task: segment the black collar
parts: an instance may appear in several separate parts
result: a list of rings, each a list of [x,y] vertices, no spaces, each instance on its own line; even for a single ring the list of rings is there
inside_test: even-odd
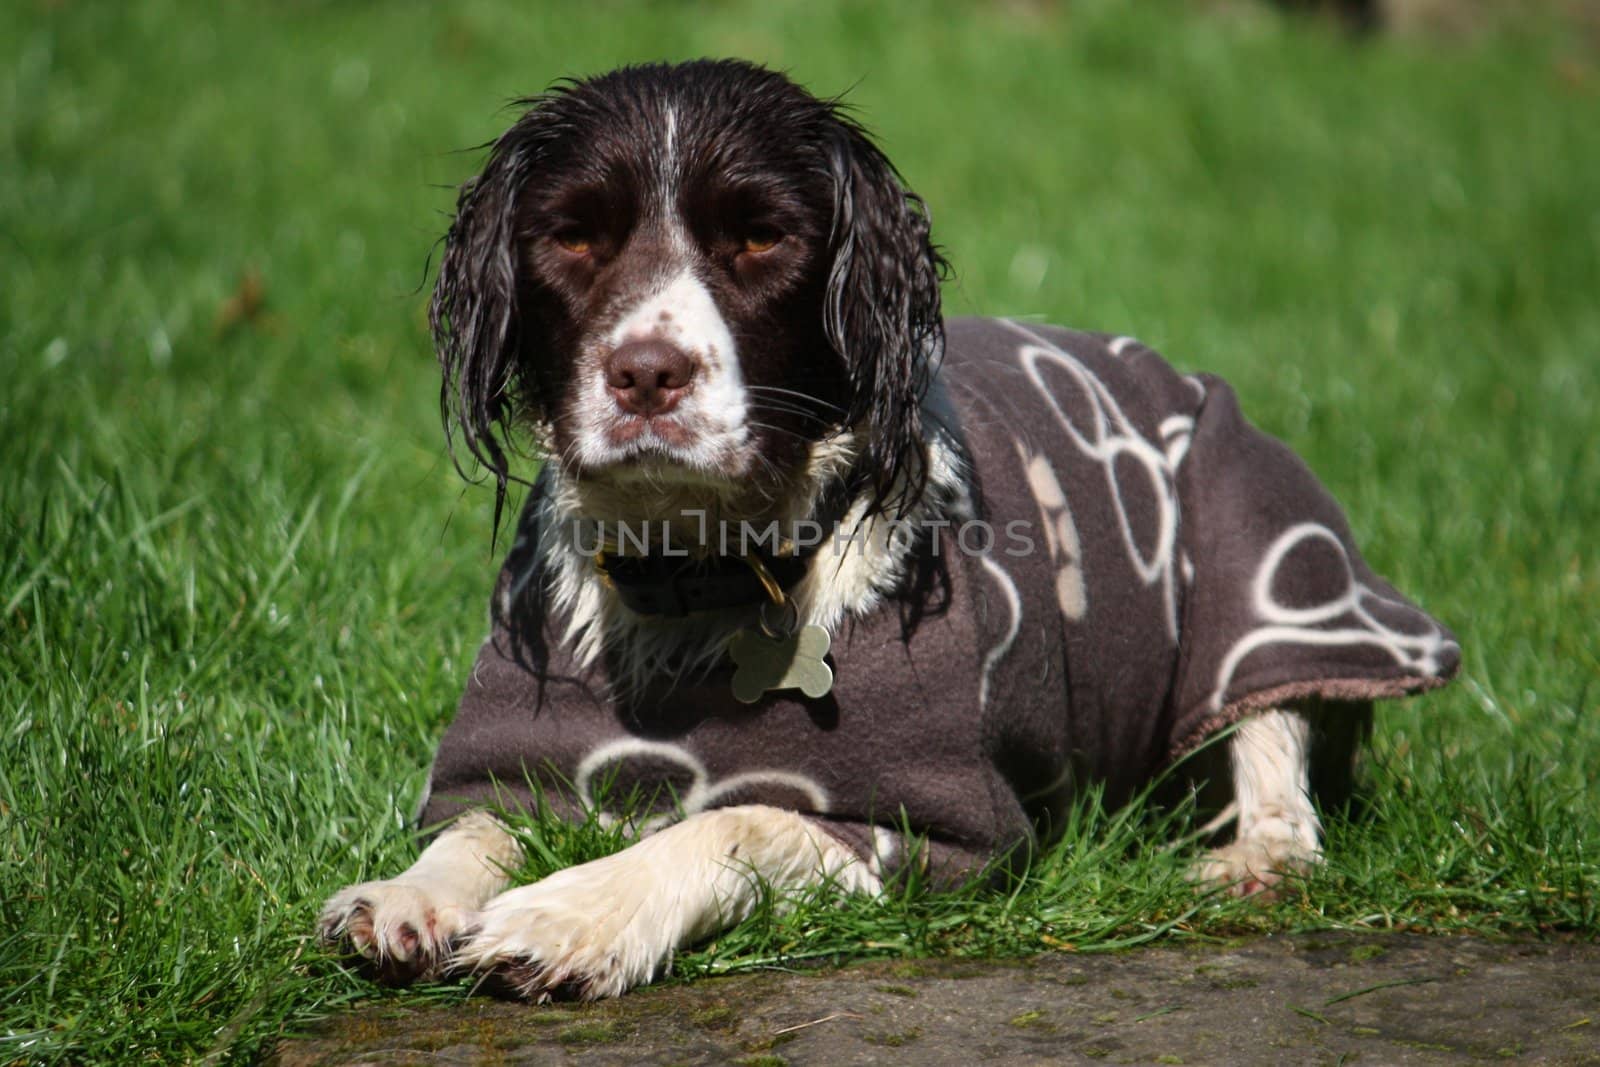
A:
[[[700,559],[690,556],[668,555],[626,556],[603,552],[595,557],[597,568],[628,609],[641,615],[680,618],[692,613],[756,606],[772,598],[755,565],[744,557],[719,555]],[[773,556],[760,551],[753,556],[786,593],[805,576],[808,555]]]

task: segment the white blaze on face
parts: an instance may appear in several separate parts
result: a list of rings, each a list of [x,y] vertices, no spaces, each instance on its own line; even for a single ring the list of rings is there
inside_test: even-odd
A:
[[[587,464],[598,466],[625,460],[645,448],[651,453],[699,470],[737,475],[741,452],[748,440],[746,394],[734,339],[708,288],[687,268],[624,313],[604,341],[604,353],[590,369],[592,380],[583,393],[578,457]],[[623,420],[637,419],[622,412],[606,388],[603,356],[628,341],[660,340],[680,348],[696,366],[691,386],[669,415],[655,417],[671,422],[679,431],[672,445],[648,433],[627,444],[616,444],[607,431]]]
[[[675,109],[669,106],[665,111],[663,119],[664,135],[663,141],[662,164],[658,173],[658,177],[663,203],[673,203],[674,183],[677,164],[677,121]]]

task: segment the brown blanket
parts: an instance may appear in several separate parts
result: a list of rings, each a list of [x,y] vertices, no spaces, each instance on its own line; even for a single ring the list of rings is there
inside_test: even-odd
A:
[[[816,701],[787,690],[746,706],[732,697],[728,664],[700,679],[622,706],[607,696],[604,664],[580,670],[560,642],[565,620],[551,617],[530,530],[522,530],[500,580],[521,593],[497,616],[436,759],[421,821],[434,825],[474,803],[530,803],[530,778],[558,805],[641,791],[687,812],[737,803],[768,802],[813,814],[886,873],[906,859],[901,825],[925,836],[934,876],[948,879],[1033,836],[1093,781],[1117,804],[1221,726],[1251,711],[1310,696],[1365,701],[1441,686],[1456,670],[1460,651],[1451,633],[1367,569],[1338,507],[1297,456],[1244,421],[1232,390],[1213,376],[1180,374],[1136,341],[995,320],[953,320],[940,379],[973,473],[975,520],[933,530],[899,593],[882,608],[832,634],[833,691]]]

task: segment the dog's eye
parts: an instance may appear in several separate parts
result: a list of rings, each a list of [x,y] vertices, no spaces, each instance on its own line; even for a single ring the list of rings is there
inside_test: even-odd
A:
[[[783,234],[774,229],[757,227],[746,233],[742,241],[743,251],[748,253],[757,255],[771,251],[775,247],[783,240]]]
[[[580,233],[572,232],[553,234],[553,239],[563,250],[576,255],[585,255],[591,250],[591,243],[587,237]]]

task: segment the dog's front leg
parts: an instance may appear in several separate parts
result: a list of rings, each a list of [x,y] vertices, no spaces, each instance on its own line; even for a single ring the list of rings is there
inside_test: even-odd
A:
[[[1311,726],[1304,714],[1289,710],[1266,710],[1243,721],[1228,742],[1237,817],[1236,837],[1231,844],[1209,851],[1191,874],[1197,881],[1226,884],[1235,895],[1269,894],[1285,873],[1304,871],[1320,859],[1321,825],[1311,798],[1309,769]]]
[[[544,1001],[556,996],[592,999],[617,995],[663,974],[674,951],[734,925],[752,913],[764,882],[776,892],[833,881],[844,891],[876,892],[881,884],[851,850],[801,815],[772,807],[751,805],[699,812],[612,856],[557,872],[539,882],[507,891],[485,905],[478,924],[458,953],[456,961],[522,998]]]
[[[522,863],[522,852],[515,838],[490,813],[473,810],[442,831],[411,867],[395,878],[351,885],[333,896],[324,907],[318,925],[322,940],[368,959],[380,979],[397,985],[439,976],[448,963],[455,939],[476,920],[479,907],[509,884],[506,872]]]

